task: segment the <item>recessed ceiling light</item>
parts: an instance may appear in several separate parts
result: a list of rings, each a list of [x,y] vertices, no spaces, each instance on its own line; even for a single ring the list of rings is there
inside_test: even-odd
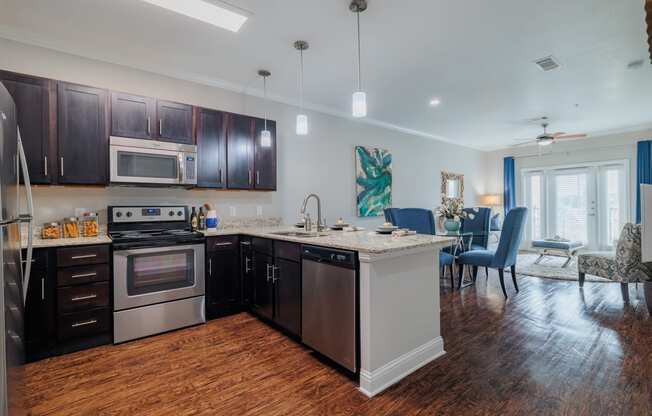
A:
[[[441,100],[438,98],[434,98],[430,100],[429,105],[433,107],[435,107],[441,104]]]
[[[172,11],[237,33],[248,18],[245,11],[215,0],[143,0],[143,1]]]

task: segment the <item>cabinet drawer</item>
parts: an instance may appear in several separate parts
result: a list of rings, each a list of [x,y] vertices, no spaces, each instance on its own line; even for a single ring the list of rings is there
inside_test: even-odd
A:
[[[83,246],[67,248],[59,248],[57,251],[57,263],[58,267],[64,267],[82,265],[108,263],[109,261],[109,245],[97,245],[95,246]]]
[[[58,320],[58,337],[61,342],[73,338],[96,335],[97,334],[110,331],[111,315],[109,308],[102,308],[86,311],[61,315]]]
[[[273,240],[260,238],[252,238],[252,246],[255,251],[272,256],[273,256]]]
[[[281,241],[274,241],[274,256],[297,262],[300,262],[301,252],[301,248],[300,244]]]
[[[81,266],[59,269],[57,273],[57,286],[66,286],[91,283],[96,282],[109,281],[109,264],[98,264],[100,265]]]
[[[206,240],[207,247],[207,251],[211,252],[238,249],[238,236],[223,236],[221,237],[211,237]]]
[[[32,266],[32,269],[41,270],[47,270],[48,260],[48,249],[33,249],[33,257],[31,262]],[[22,258],[23,262],[26,262],[27,250],[23,249],[22,252]]]
[[[86,285],[57,288],[58,309],[59,313],[68,313],[100,307],[105,307],[109,305],[109,282],[96,283]]]

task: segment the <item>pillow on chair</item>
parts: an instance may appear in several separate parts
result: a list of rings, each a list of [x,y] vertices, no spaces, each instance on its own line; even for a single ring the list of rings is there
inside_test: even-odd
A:
[[[492,217],[490,223],[490,231],[501,231],[502,229],[502,224],[500,216],[500,213],[498,213],[493,216]]]

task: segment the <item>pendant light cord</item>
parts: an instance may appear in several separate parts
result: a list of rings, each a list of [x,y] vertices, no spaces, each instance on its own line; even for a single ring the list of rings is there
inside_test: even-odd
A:
[[[357,47],[358,69],[358,91],[362,91],[361,64],[361,46],[360,23],[360,13],[359,8],[356,13],[357,21]]]
[[[264,85],[264,102],[265,100],[264,107],[265,107],[264,114],[264,130],[267,131],[267,120],[268,116],[267,109],[268,102],[267,101],[267,91],[266,82],[267,76],[265,76],[263,77]]]
[[[303,110],[303,94],[304,74],[303,51],[303,49],[300,49],[300,101],[300,109]]]

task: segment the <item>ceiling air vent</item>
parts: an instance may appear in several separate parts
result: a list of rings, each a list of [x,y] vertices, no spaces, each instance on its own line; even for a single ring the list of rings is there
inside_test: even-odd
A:
[[[560,65],[558,64],[553,56],[547,56],[549,57],[542,58],[535,61],[535,64],[539,66],[543,71],[548,71],[553,70],[559,68]]]

